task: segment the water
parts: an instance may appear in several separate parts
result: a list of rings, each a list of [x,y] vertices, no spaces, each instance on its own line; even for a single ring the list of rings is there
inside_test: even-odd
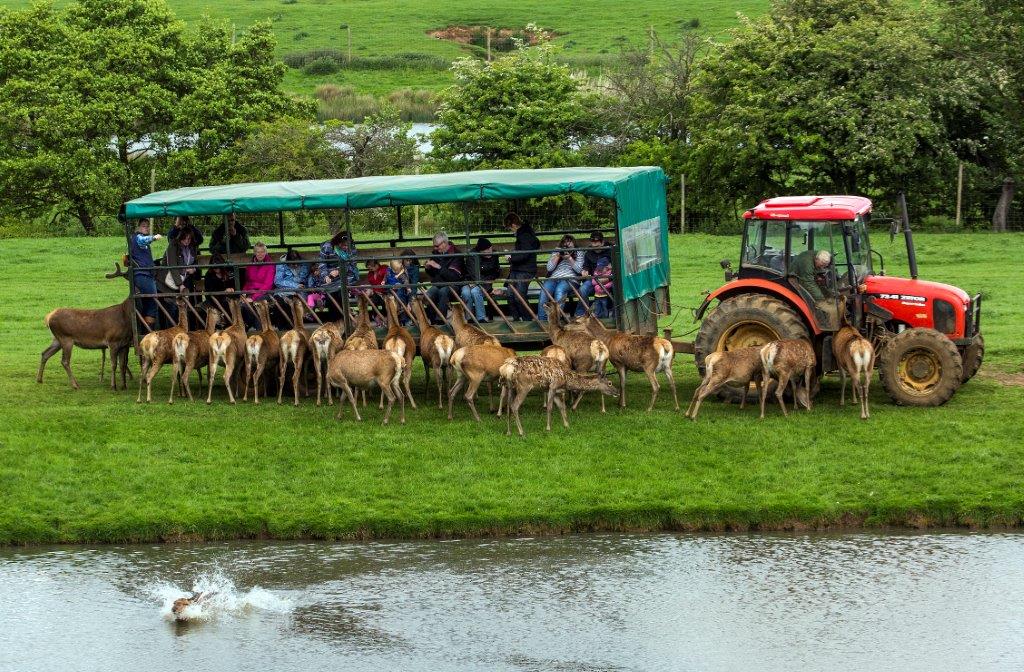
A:
[[[1024,666],[1024,534],[853,534],[849,535],[734,535],[730,536],[596,535],[533,539],[357,543],[236,543],[178,546],[0,549],[0,670],[454,670],[1010,670]],[[178,624],[169,618],[170,602],[196,588],[219,592],[193,623]]]

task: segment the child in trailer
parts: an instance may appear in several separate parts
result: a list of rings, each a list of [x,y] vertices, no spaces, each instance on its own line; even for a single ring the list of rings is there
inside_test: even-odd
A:
[[[607,257],[601,257],[598,261],[592,276],[594,291],[593,311],[596,317],[600,318],[611,317],[614,313],[612,296],[613,284],[611,263]]]
[[[382,326],[384,319],[380,316],[385,313],[384,298],[384,286],[387,270],[379,261],[371,259],[366,261],[367,276],[366,283],[372,287],[363,290],[365,295],[377,308],[379,312],[374,319],[376,327]]]

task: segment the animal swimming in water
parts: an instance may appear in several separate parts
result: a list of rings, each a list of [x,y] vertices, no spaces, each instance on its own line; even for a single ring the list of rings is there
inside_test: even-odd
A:
[[[191,617],[184,612],[188,607],[201,605],[212,597],[217,594],[216,591],[210,591],[204,592],[200,591],[198,592],[192,592],[189,596],[176,599],[173,604],[171,610],[174,617],[177,621],[188,621]]]

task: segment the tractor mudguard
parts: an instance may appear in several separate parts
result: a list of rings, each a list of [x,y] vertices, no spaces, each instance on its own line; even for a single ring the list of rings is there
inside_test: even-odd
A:
[[[733,280],[707,295],[695,314],[695,321],[701,320],[713,300],[723,300],[739,294],[749,293],[764,294],[773,296],[791,305],[804,319],[815,335],[822,333],[816,320],[804,301],[797,293],[776,282],[755,278]]]

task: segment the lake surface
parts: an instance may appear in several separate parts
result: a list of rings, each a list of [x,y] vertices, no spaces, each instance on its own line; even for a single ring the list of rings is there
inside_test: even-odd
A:
[[[592,535],[530,539],[355,543],[243,542],[201,545],[0,549],[0,670],[466,670],[1011,670],[1024,668],[1024,534],[878,534],[833,535]],[[219,591],[193,622],[181,625],[169,618],[171,600],[192,589]]]

